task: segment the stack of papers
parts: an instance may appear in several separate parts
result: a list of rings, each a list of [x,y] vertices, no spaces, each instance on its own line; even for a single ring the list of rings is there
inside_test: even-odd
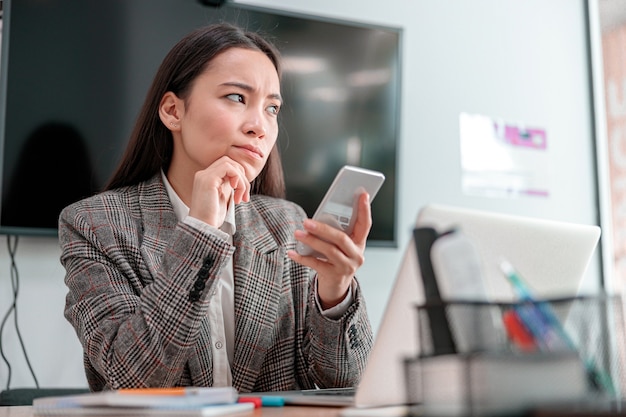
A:
[[[38,398],[33,401],[33,414],[37,416],[84,416],[112,416],[116,415],[133,416],[149,416],[172,415],[184,417],[189,416],[217,416],[250,413],[254,409],[254,405],[249,403],[238,403],[238,393],[233,387],[198,388],[178,387],[172,388],[124,389],[68,396]]]

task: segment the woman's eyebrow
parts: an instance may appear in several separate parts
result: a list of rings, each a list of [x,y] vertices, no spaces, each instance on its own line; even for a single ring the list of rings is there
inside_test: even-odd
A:
[[[238,82],[225,82],[220,85],[225,86],[230,86],[239,88],[246,91],[253,92],[254,88],[251,86],[247,84]],[[273,94],[268,94],[267,98],[268,98],[280,101],[282,103],[283,101],[281,95],[277,93],[271,93]]]
[[[274,99],[281,102],[281,103],[283,102],[282,98],[280,94],[270,94],[269,93],[268,98]]]

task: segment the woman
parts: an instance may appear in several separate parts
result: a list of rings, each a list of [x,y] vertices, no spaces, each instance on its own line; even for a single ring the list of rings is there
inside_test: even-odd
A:
[[[103,193],[69,206],[61,213],[59,233],[68,292],[65,315],[75,328],[83,346],[87,379],[92,390],[158,386],[233,386],[241,392],[352,386],[357,384],[371,348],[372,334],[362,294],[354,275],[361,263],[372,218],[367,194],[359,196],[356,227],[350,236],[308,218],[300,207],[284,200],[284,181],[276,143],[281,102],[279,54],[273,46],[259,36],[227,24],[217,24],[194,31],[174,46],[158,69],[121,162]],[[294,250],[298,240],[326,256],[328,261],[298,255]]]

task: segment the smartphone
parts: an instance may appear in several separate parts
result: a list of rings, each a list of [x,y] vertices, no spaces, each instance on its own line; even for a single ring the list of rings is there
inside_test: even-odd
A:
[[[341,168],[330,186],[312,218],[350,234],[354,226],[354,215],[360,194],[365,191],[369,194],[371,203],[384,182],[385,176],[380,172],[347,165]],[[300,255],[309,256],[324,257],[299,241],[296,250]]]

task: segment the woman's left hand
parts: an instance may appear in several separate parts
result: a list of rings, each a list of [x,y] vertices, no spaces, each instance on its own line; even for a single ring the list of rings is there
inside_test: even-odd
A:
[[[303,256],[294,251],[289,251],[288,255],[291,259],[316,271],[318,283],[318,294],[322,309],[328,309],[340,303],[346,295],[358,268],[364,263],[364,252],[368,235],[372,224],[371,211],[368,193],[362,193],[359,197],[356,214],[356,219],[352,233],[349,235],[342,231],[320,222],[310,219],[304,220],[304,230],[296,230],[295,238],[326,257],[326,259],[321,259],[311,256]]]

